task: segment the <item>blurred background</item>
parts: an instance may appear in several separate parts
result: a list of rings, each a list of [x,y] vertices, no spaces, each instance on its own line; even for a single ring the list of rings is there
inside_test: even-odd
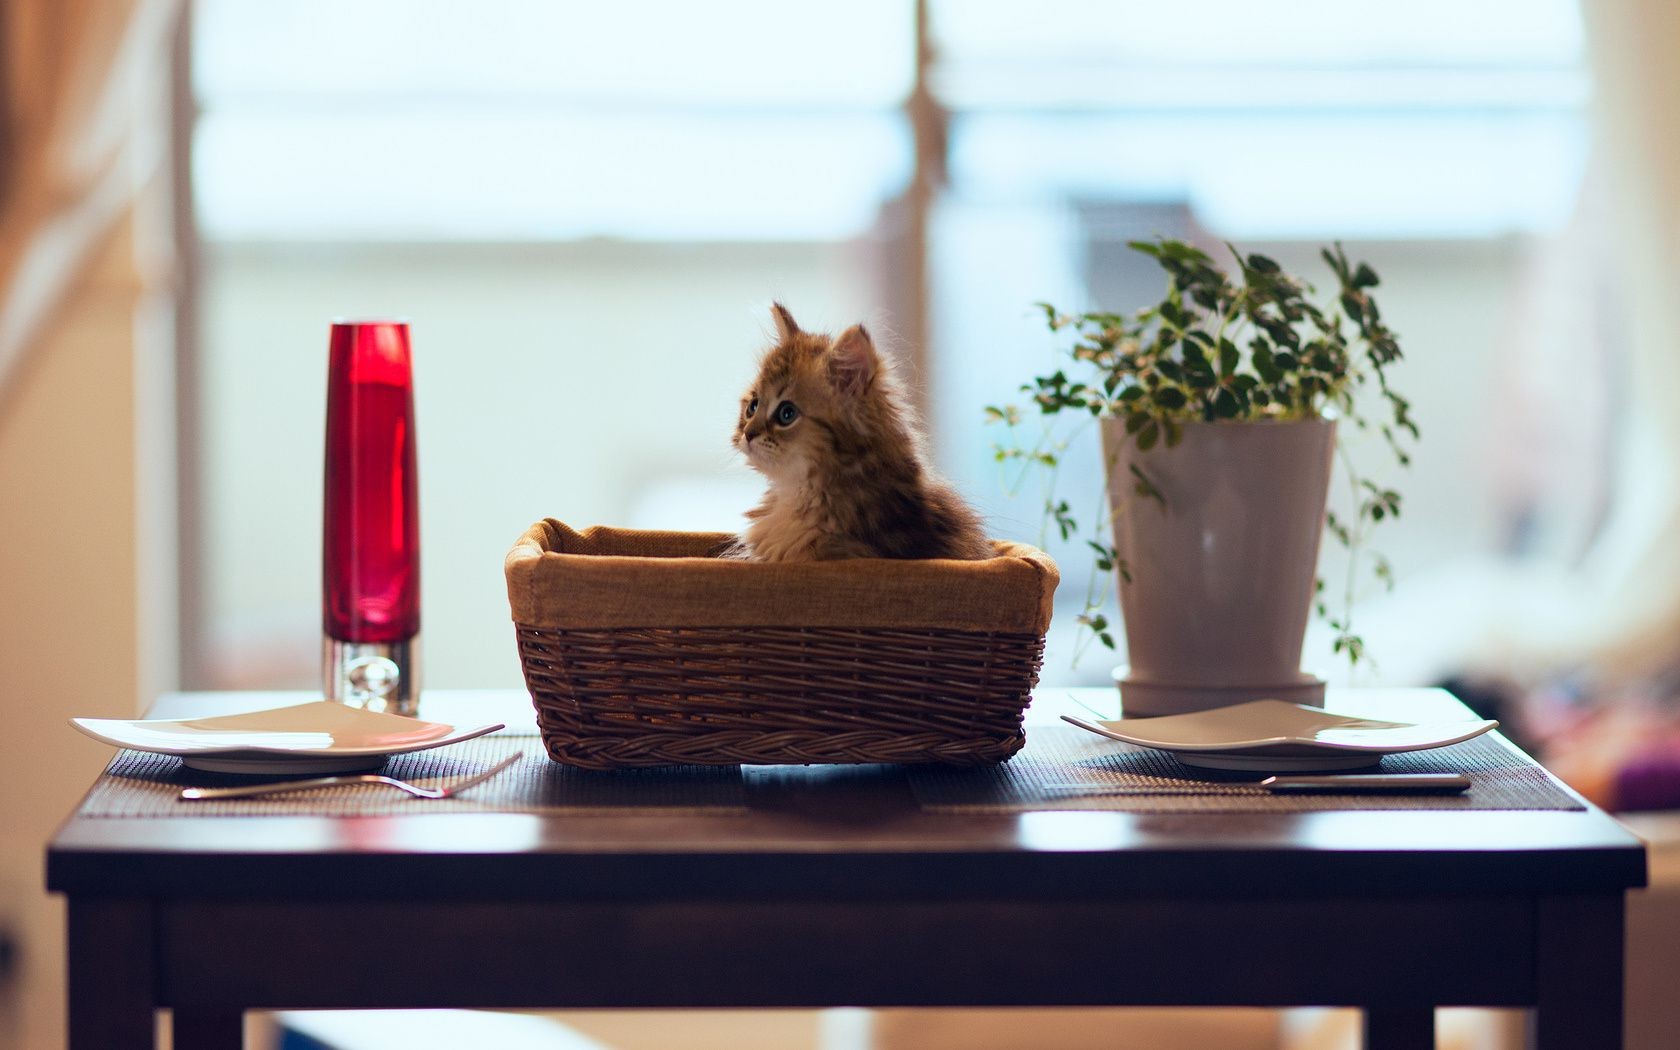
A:
[[[1603,449],[1577,447],[1560,477],[1512,477],[1498,445],[1526,369],[1505,363],[1533,335],[1513,329],[1552,238],[1569,229],[1587,169],[1589,88],[1579,14],[1569,1],[1526,6],[1519,21],[1502,4],[1292,5],[1280,14],[1212,0],[1184,6],[1056,2],[1024,15],[1013,4],[930,4],[923,50],[912,3],[888,0],[800,9],[754,0],[659,11],[660,33],[646,34],[647,5],[487,4],[463,20],[452,6],[317,1],[273,6],[210,0],[195,8],[185,149],[196,254],[192,471],[195,585],[183,608],[182,678],[209,687],[310,686],[317,677],[319,522],[323,322],[334,315],[403,315],[414,324],[422,487],[427,683],[438,686],[519,685],[498,568],[500,555],[532,520],[734,530],[759,489],[727,444],[738,397],[764,344],[768,301],[781,298],[808,327],[836,329],[863,319],[885,331],[923,399],[939,459],[1003,536],[1041,539],[1040,488],[997,471],[980,406],[1009,400],[1058,348],[1030,303],[1131,309],[1159,292],[1159,271],[1125,251],[1125,240],[1160,234],[1237,241],[1326,278],[1316,246],[1340,238],[1385,276],[1382,302],[1409,350],[1403,377],[1427,437],[1407,479],[1407,518],[1384,545],[1403,579],[1473,555],[1582,542],[1582,521],[1517,521],[1559,488],[1589,518]],[[1067,470],[1069,495],[1094,507],[1100,476],[1089,434]],[[1414,678],[1436,655],[1374,633],[1387,674]],[[1047,679],[1103,679],[1113,661],[1072,661],[1063,644],[1049,654]],[[1056,546],[1075,610],[1090,566],[1082,543]]]
[[[412,323],[416,363],[426,685],[519,688],[501,556],[533,520],[731,531],[760,489],[727,440],[778,298],[809,328],[835,330],[862,319],[886,337],[927,418],[936,459],[1004,537],[1047,543],[1065,576],[1044,682],[1103,683],[1119,655],[1076,649],[1073,625],[1092,568],[1083,544],[1048,542],[1038,481],[999,473],[981,410],[1053,366],[1059,347],[1031,303],[1124,311],[1159,297],[1159,273],[1123,245],[1160,235],[1239,244],[1327,284],[1317,248],[1336,239],[1383,276],[1377,296],[1407,355],[1394,382],[1412,400],[1424,436],[1409,472],[1354,444],[1368,472],[1405,493],[1404,516],[1375,537],[1399,585],[1361,593],[1355,621],[1376,661],[1352,676],[1315,627],[1304,664],[1340,683],[1455,686],[1608,805],[1680,805],[1671,712],[1680,598],[1680,427],[1675,284],[1680,226],[1680,16],[1658,0],[1310,0],[1275,6],[1232,0],[1044,0],[1032,5],[895,0],[829,4],[364,0],[118,0],[85,6],[13,0],[0,19],[0,650],[0,932],[0,1047],[56,1045],[62,1009],[57,907],[40,890],[40,847],[107,755],[63,726],[68,715],[131,715],[168,688],[311,688],[319,681],[321,474],[327,324],[335,317],[401,316]],[[1079,509],[1099,499],[1094,433],[1071,445],[1062,488]],[[1635,798],[1626,772],[1652,768],[1657,787]]]

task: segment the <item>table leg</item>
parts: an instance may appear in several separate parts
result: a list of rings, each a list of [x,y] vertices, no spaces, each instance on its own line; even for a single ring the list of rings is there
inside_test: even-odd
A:
[[[1402,1007],[1398,1008],[1364,1008],[1363,1013],[1363,1050],[1432,1050],[1435,1046],[1435,1020],[1433,1007]]]
[[[113,1047],[138,1048],[154,1047],[154,917],[149,901],[122,899],[72,899],[68,903],[68,1045],[71,1050],[108,1050]]]
[[[1623,1046],[1623,1012],[1624,894],[1542,898],[1537,910],[1536,1005],[1530,1016],[1528,1042],[1532,1050],[1572,1050],[1588,1047],[1609,1050]]]
[[[243,1011],[235,1009],[177,1008],[173,1012],[173,1050],[239,1050],[243,1045]]]

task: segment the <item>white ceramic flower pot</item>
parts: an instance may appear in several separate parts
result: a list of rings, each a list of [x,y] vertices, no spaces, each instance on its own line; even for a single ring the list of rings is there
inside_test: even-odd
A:
[[[1130,570],[1131,581],[1118,584],[1130,665],[1116,670],[1125,716],[1175,714],[1268,698],[1322,706],[1324,682],[1300,669],[1304,635],[1311,610],[1335,439],[1334,421],[1187,423],[1180,444],[1140,453],[1117,419],[1105,419],[1102,427],[1116,550]],[[1161,491],[1165,504],[1136,494],[1133,464]]]

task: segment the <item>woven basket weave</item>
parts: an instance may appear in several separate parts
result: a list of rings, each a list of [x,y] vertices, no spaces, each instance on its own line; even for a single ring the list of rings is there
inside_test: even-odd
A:
[[[1023,745],[1022,713],[1037,678],[1058,572],[1047,555],[1024,545],[996,543],[997,556],[978,562],[860,560],[796,564],[766,564],[717,558],[732,537],[709,533],[670,533],[594,528],[579,533],[550,518],[530,528],[506,558],[506,574],[523,669],[548,754],[558,762],[594,769],[680,764],[930,762],[974,764],[1002,761]]]

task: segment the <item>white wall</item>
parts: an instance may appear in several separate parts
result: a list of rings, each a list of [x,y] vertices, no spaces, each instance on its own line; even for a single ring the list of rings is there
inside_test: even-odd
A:
[[[125,231],[109,248],[0,401],[0,922],[21,935],[21,984],[12,1003],[0,1002],[0,1048],[62,1046],[64,1001],[62,901],[45,893],[44,844],[111,755],[110,748],[80,735],[65,723],[70,716],[133,717],[139,706],[140,643],[139,554],[134,529],[141,497],[136,485],[136,354],[134,313],[139,290],[132,273],[130,242]]]

